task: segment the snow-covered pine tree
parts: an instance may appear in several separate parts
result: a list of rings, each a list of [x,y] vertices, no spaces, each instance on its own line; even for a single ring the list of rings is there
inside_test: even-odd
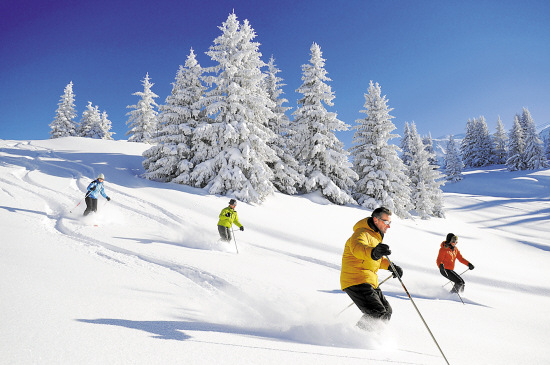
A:
[[[411,159],[410,164],[407,168],[407,174],[410,180],[411,194],[411,200],[414,206],[416,213],[423,219],[428,219],[432,216],[439,217],[444,217],[442,192],[440,187],[444,184],[442,175],[436,168],[436,166],[430,164],[430,153],[426,150],[421,138],[417,131],[414,121],[410,126],[411,148]]]
[[[475,134],[477,131],[475,125],[477,121],[474,117],[474,119],[468,119],[465,136],[462,140],[461,145],[461,150],[463,163],[466,168],[474,167],[474,162],[476,158],[476,138]]]
[[[127,108],[134,109],[126,114],[129,118],[126,124],[130,126],[128,132],[125,134],[130,136],[128,139],[129,142],[138,142],[151,143],[154,137],[156,137],[158,130],[157,112],[154,108],[159,106],[153,99],[159,97],[151,89],[154,84],[149,81],[150,79],[148,73],[147,73],[142,83],[144,90],[143,92],[137,92],[132,94],[140,97],[139,102],[135,105],[128,105]]]
[[[429,132],[428,135],[423,137],[422,140],[426,150],[429,154],[429,162],[435,169],[439,168],[439,164],[435,153],[433,144],[433,140],[431,136],[431,132]]]
[[[267,126],[267,121],[273,117],[273,103],[262,86],[264,75],[260,69],[265,66],[259,51],[259,43],[252,41],[257,36],[246,19],[241,26],[233,12],[220,27],[222,34],[214,40],[214,45],[206,52],[217,65],[207,70],[216,74],[206,78],[209,85],[213,85],[213,89],[207,93],[203,101],[207,114],[212,117],[213,123],[203,124],[195,130],[194,137],[210,145],[209,151],[203,156],[203,161],[195,165],[191,178],[196,186],[204,187],[212,194],[229,195],[246,202],[260,202],[274,192],[273,173],[268,164],[277,159],[276,153],[267,144],[276,137]]]
[[[73,136],[77,135],[77,124],[74,120],[77,115],[74,102],[75,98],[73,91],[73,84],[72,81],[64,88],[64,94],[62,95],[56,111],[56,117],[49,126],[51,127],[50,138],[56,138],[68,136]]]
[[[401,155],[401,159],[405,165],[409,166],[410,162],[410,155],[411,145],[410,147],[411,141],[409,123],[405,121],[403,136],[400,143]]]
[[[386,96],[381,96],[381,88],[377,82],[375,86],[371,80],[365,99],[364,109],[360,112],[366,114],[365,118],[356,120],[355,132],[352,143],[351,153],[354,158],[354,168],[359,177],[354,192],[359,204],[369,209],[374,209],[381,206],[385,206],[401,217],[410,217],[408,211],[412,208],[410,197],[409,179],[406,175],[404,163],[398,156],[399,148],[387,141],[400,136],[390,133],[397,128],[391,121],[394,117],[389,114],[392,109],[388,107]]]
[[[201,81],[203,70],[197,61],[193,49],[191,49],[184,66],[180,66],[176,75],[171,94],[166,99],[165,104],[159,106],[160,115],[158,115],[159,129],[158,137],[152,141],[158,143],[142,153],[145,158],[143,165],[146,171],[144,175],[148,179],[167,182],[171,181],[183,184],[190,184],[190,176],[193,165],[191,161],[193,157],[192,152],[192,146],[200,150],[202,146],[199,140],[194,146],[192,142],[194,129],[204,118],[204,111],[199,107],[206,88]]]
[[[521,124],[519,115],[516,114],[514,118],[514,122],[509,134],[508,149],[508,157],[506,163],[508,171],[524,170],[526,166],[524,159],[523,160],[525,147],[524,133]]]
[[[477,122],[476,127],[477,131],[476,135],[478,148],[477,149],[478,153],[476,157],[475,166],[486,166],[492,163],[494,154],[493,147],[492,139],[484,116],[480,116]]]
[[[342,142],[338,140],[334,132],[348,130],[349,126],[338,119],[336,113],[327,111],[324,104],[333,106],[334,93],[326,82],[331,80],[327,75],[324,61],[319,44],[313,43],[310,49],[311,53],[310,63],[302,65],[302,84],[296,91],[304,96],[298,100],[298,108],[293,114],[295,118],[294,125],[296,133],[295,138],[297,148],[296,157],[305,170],[304,192],[310,192],[319,190],[323,196],[333,203],[340,204],[356,203],[350,194],[358,175],[352,170],[352,165],[348,159],[349,153],[345,150]]]
[[[493,163],[498,164],[506,164],[507,154],[508,137],[507,135],[500,117],[499,115],[497,122],[496,132],[493,135],[493,144],[494,156]]]
[[[89,101],[85,111],[83,112],[81,122],[77,132],[79,136],[89,138],[101,139],[103,136],[103,131],[101,127],[101,117],[98,106],[93,106],[91,101]]]
[[[108,118],[108,115],[106,111],[102,112],[99,124],[100,135],[101,135],[100,139],[113,140],[112,135],[116,133],[112,132],[111,133],[112,123]]]
[[[274,117],[268,120],[268,126],[275,134],[275,138],[268,144],[276,153],[279,158],[276,162],[267,163],[273,171],[273,183],[279,191],[288,194],[295,194],[298,189],[302,187],[305,179],[302,166],[299,165],[291,152],[296,149],[293,145],[294,133],[289,120],[285,112],[292,108],[283,106],[288,100],[281,97],[283,83],[281,78],[276,75],[281,71],[276,66],[272,55],[267,65],[266,77],[264,81],[264,86],[270,98],[274,104],[273,111]]]
[[[457,145],[452,135],[450,135],[446,145],[446,149],[444,159],[444,167],[447,181],[454,182],[460,181],[464,178],[462,173],[463,169],[463,164],[459,152]]]
[[[524,130],[524,138],[525,144],[524,155],[525,169],[541,169],[549,166],[546,158],[542,140],[540,139],[536,130],[536,125],[527,108],[524,107],[523,110],[521,120],[521,124]]]
[[[545,140],[545,152],[547,160],[550,160],[550,134],[547,134]]]
[[[463,161],[466,167],[479,167],[489,165],[492,161],[493,156],[492,145],[492,140],[484,117],[480,115],[479,119],[468,120],[466,135],[462,142],[462,149]]]

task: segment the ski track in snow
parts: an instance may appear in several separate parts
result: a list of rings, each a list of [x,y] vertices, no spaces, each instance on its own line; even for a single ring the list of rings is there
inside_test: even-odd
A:
[[[248,265],[246,253],[253,253],[276,266],[277,260],[284,260],[288,269],[294,264],[305,271],[314,265],[317,270],[338,271],[339,263],[329,261],[334,255],[334,247],[314,244],[305,240],[290,246],[272,246],[269,241],[269,227],[254,234],[267,240],[243,239],[238,241],[245,254],[235,256],[232,245],[216,249],[208,246],[205,238],[184,234],[192,230],[193,220],[184,215],[144,198],[128,187],[111,182],[106,186],[106,193],[117,198],[107,204],[102,198],[98,208],[111,215],[112,221],[102,221],[99,228],[88,225],[94,219],[83,218],[84,202],[75,208],[76,203],[82,200],[87,186],[97,171],[83,160],[69,160],[50,149],[21,143],[0,145],[0,164],[9,167],[10,173],[0,177],[0,194],[5,194],[11,206],[1,206],[6,210],[21,213],[31,219],[40,221],[44,228],[66,238],[58,242],[75,250],[82,250],[112,265],[129,267],[161,277],[170,284],[199,291],[198,297],[205,297],[203,304],[211,298],[222,303],[227,317],[211,318],[203,323],[188,321],[154,321],[141,323],[119,319],[79,319],[83,322],[141,329],[148,328],[151,333],[179,339],[189,331],[226,333],[289,342],[327,346],[378,348],[376,341],[351,343],[345,341],[353,336],[338,321],[330,318],[323,323],[308,321],[307,316],[314,310],[312,317],[326,318],[328,311],[313,307],[320,303],[295,303],[296,320],[276,306],[266,305],[269,301],[290,301],[291,293],[280,299],[276,282],[267,282],[261,293],[266,298],[257,298],[251,288],[243,284],[246,275],[210,269],[209,263],[198,268],[187,255],[214,255],[218,258],[232,258],[237,264]],[[548,200],[543,198],[530,203],[538,207],[535,213],[524,208],[525,200],[513,198],[504,203],[501,198],[461,194],[460,199],[472,201],[463,208],[452,208],[453,193],[445,193],[453,214],[463,214],[463,222],[469,222],[469,210],[481,208],[487,218],[481,217],[479,231],[489,228],[495,228],[491,234],[508,237],[507,242],[525,244],[527,249],[549,251],[548,243],[531,238],[529,232],[517,232],[506,225],[533,223],[534,228],[549,219]],[[427,277],[425,287],[409,280],[408,285],[413,297],[424,305],[462,306],[459,298],[449,293],[446,287],[433,287],[433,271],[409,264],[407,268]],[[518,286],[504,276],[478,276],[477,271],[466,281],[484,287],[490,293],[509,292],[550,297],[550,289],[535,284]],[[392,348],[393,352],[411,352],[414,360],[408,361],[388,359],[387,355],[358,357],[326,355],[352,360],[356,359],[376,363],[389,363],[414,364],[437,363],[441,358],[429,343],[426,352]],[[384,291],[398,305],[408,300],[397,283],[388,283]],[[462,298],[466,306],[480,310],[495,309],[490,304],[466,295]],[[161,244],[169,246],[177,256],[157,256],[151,246]],[[341,302],[333,298],[339,290],[319,290],[328,300],[325,305],[329,307]],[[145,237],[148,225],[159,227],[154,232],[163,231],[163,237]],[[132,222],[138,230],[135,237],[127,237],[126,221]],[[495,219],[492,207],[507,212],[505,216]],[[300,249],[322,252],[319,256],[301,254]],[[290,230],[285,238],[292,243],[294,230]],[[21,206],[18,201],[33,202],[32,207]],[[290,351],[285,349],[277,350],[275,341],[271,346],[273,351]],[[473,250],[464,250],[465,257],[471,257]],[[256,284],[262,285],[261,278],[256,278]],[[349,311],[350,321],[356,319]],[[186,341],[202,341],[197,338]]]
[[[259,312],[253,304],[257,301],[252,297],[224,279],[206,271],[192,266],[162,259],[113,244],[99,238],[92,238],[85,225],[73,216],[80,215],[85,206],[83,201],[73,213],[68,215],[67,207],[75,199],[61,194],[55,189],[42,182],[40,174],[46,174],[55,176],[70,177],[77,182],[77,186],[84,191],[91,180],[87,176],[95,176],[94,171],[85,164],[74,161],[66,161],[58,157],[52,150],[42,149],[25,144],[24,159],[3,156],[3,159],[24,169],[20,176],[14,176],[23,183],[0,178],[2,182],[32,195],[34,200],[43,202],[45,211],[44,225],[53,229],[75,242],[80,243],[85,250],[113,263],[126,265],[132,267],[141,267],[154,272],[160,269],[166,269],[176,273],[213,295],[224,297],[223,301],[230,302],[235,306],[248,308],[248,314],[260,320],[266,315]],[[106,189],[107,193],[117,197],[116,201],[117,209],[122,209],[122,215],[132,222],[141,219],[152,221],[163,227],[168,234],[181,230],[181,223],[185,219],[156,204],[130,194],[110,183]],[[6,151],[11,155],[18,151],[21,155],[21,149]],[[54,159],[65,165],[69,162],[69,166],[58,166]],[[82,198],[86,194],[77,190]],[[98,201],[98,210],[102,206]],[[226,293],[232,293],[230,298]],[[23,146],[18,144],[19,149]]]
[[[3,156],[3,159],[9,161],[14,165],[22,166],[25,170],[22,176],[16,177],[21,180],[22,184],[2,178],[0,180],[5,183],[32,195],[33,199],[44,201],[45,210],[50,210],[51,214],[45,213],[46,217],[53,222],[49,223],[60,233],[85,245],[97,246],[122,255],[115,255],[104,252],[97,252],[103,257],[127,264],[137,258],[148,263],[170,269],[183,275],[204,288],[213,289],[218,287],[223,288],[229,285],[226,281],[192,267],[171,263],[128,250],[101,240],[92,238],[80,232],[83,226],[76,224],[67,224],[74,220],[65,216],[66,205],[59,203],[60,199],[72,201],[58,193],[58,191],[41,182],[39,178],[32,176],[38,171],[47,171],[53,175],[57,175],[55,168],[78,180],[78,186],[85,190],[90,180],[84,175],[90,175],[90,169],[84,164],[72,162],[76,167],[71,168],[58,166],[53,162],[44,161],[44,157],[56,155],[50,150],[41,150],[31,145],[32,148],[23,161],[19,158]],[[180,217],[155,204],[128,194],[110,185],[109,190],[115,192],[118,197],[136,201],[141,207],[135,207],[123,200],[117,201],[118,206],[123,208],[125,215],[138,215],[154,221],[158,224],[165,226],[167,230],[174,230],[179,228],[177,222],[182,221]],[[19,195],[7,191],[13,198]],[[23,144],[19,143],[15,146],[21,148]],[[29,144],[23,145],[27,151]],[[77,214],[81,214],[82,209],[78,209]],[[83,202],[79,207],[85,207]],[[67,162],[59,159],[63,164]],[[146,213],[153,210],[155,213]],[[132,259],[123,259],[124,256]],[[14,150],[7,153],[13,154]],[[1,149],[4,154],[5,149]],[[29,184],[32,188],[28,188]]]

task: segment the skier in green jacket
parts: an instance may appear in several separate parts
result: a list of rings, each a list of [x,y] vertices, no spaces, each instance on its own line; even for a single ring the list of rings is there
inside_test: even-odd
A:
[[[237,213],[235,209],[237,203],[235,199],[231,199],[228,207],[224,208],[221,212],[219,216],[218,229],[221,239],[225,241],[231,241],[231,231],[230,229],[233,223],[242,230],[240,231],[244,231],[244,227],[239,221]]]

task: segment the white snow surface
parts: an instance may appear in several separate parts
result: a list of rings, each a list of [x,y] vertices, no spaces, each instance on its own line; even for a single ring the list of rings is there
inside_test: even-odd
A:
[[[315,193],[304,196],[291,196],[275,193],[261,205],[238,203],[237,210],[245,232],[235,231],[235,242],[218,243],[217,221],[220,210],[228,205],[229,197],[208,195],[204,190],[142,179],[141,154],[149,144],[67,137],[53,140],[19,141],[0,140],[0,220],[2,242],[0,246],[0,363],[11,364],[446,364],[442,356],[398,279],[389,280],[381,286],[393,308],[394,314],[386,329],[377,334],[363,332],[354,326],[361,314],[341,290],[339,280],[342,250],[354,224],[371,212],[356,206],[334,206]],[[496,167],[465,171],[465,180],[444,186],[446,219],[402,220],[395,216],[384,241],[393,249],[390,258],[404,269],[403,282],[450,364],[549,364],[550,360],[548,329],[550,325],[550,170],[512,172]],[[465,274],[464,304],[454,295],[434,264],[441,242],[450,231],[458,235],[460,252],[476,266]],[[85,188],[100,172],[106,175],[105,191],[113,200],[99,199],[99,213],[83,218]],[[460,273],[467,267],[457,262],[456,271]],[[379,270],[381,280],[388,276],[388,271]]]

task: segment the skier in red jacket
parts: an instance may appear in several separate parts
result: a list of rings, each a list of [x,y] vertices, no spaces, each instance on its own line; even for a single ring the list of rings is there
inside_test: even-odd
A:
[[[444,242],[442,242],[436,262],[442,275],[448,279],[454,282],[454,286],[451,292],[456,293],[463,292],[465,283],[461,276],[454,271],[455,261],[457,259],[471,270],[474,270],[474,265],[464,258],[456,246],[458,239],[458,237],[452,233],[449,233]]]

